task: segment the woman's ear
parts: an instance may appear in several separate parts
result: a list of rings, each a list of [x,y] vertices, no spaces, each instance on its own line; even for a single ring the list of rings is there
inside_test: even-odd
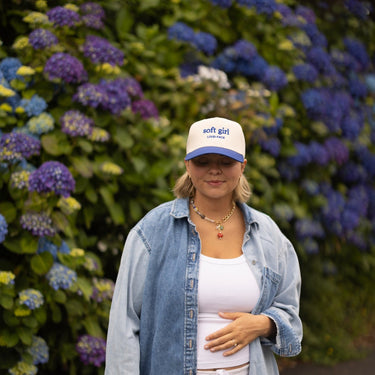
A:
[[[243,163],[241,163],[241,169],[242,173],[243,173],[247,164],[247,159],[244,159]]]

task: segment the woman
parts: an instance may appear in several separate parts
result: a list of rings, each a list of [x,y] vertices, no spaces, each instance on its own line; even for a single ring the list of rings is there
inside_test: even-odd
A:
[[[111,309],[107,342],[106,375],[181,375],[206,374],[269,375],[279,374],[273,352],[282,356],[295,356],[301,351],[302,326],[299,316],[300,274],[298,260],[292,245],[270,218],[245,204],[250,196],[250,188],[243,174],[247,162],[245,158],[245,139],[241,126],[235,122],[217,117],[198,121],[191,126],[187,140],[186,173],[177,181],[174,191],[177,198],[152,210],[130,231],[125,244]]]

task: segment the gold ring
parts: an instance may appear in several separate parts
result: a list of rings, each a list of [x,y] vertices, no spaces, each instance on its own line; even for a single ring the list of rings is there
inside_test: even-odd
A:
[[[233,339],[234,343],[233,346],[236,347],[238,345],[235,339]]]

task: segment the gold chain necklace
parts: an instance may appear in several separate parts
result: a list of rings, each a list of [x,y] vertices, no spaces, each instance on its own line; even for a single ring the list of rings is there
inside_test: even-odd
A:
[[[228,221],[233,214],[236,208],[236,205],[234,201],[233,204],[231,211],[225,216],[220,220],[214,220],[209,218],[198,210],[199,209],[195,206],[193,198],[190,202],[191,203],[193,210],[203,219],[215,224],[218,231],[217,235],[218,239],[222,239],[224,235],[223,234],[222,232],[224,228],[224,223]]]

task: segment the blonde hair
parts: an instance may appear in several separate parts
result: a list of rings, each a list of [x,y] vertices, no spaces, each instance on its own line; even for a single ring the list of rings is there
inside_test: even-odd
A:
[[[173,191],[174,195],[178,198],[190,198],[194,197],[195,193],[195,188],[189,175],[186,171],[176,182]],[[233,200],[237,202],[244,203],[250,199],[251,195],[251,189],[249,184],[247,180],[243,174],[242,174],[236,187],[233,193]]]

